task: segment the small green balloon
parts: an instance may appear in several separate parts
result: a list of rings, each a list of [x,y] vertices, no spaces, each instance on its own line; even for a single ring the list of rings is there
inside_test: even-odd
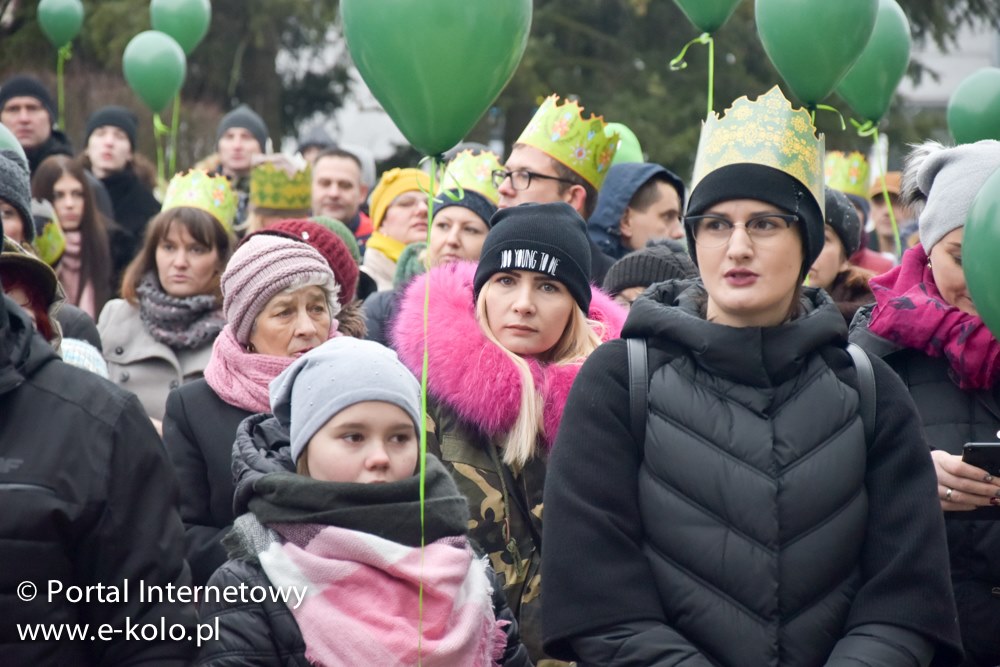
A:
[[[211,20],[211,5],[209,0],[152,0],[150,4],[151,20],[153,29],[166,33],[175,39],[187,55],[190,55],[207,34]]]
[[[123,68],[126,81],[139,98],[155,113],[159,112],[175,97],[182,87],[186,73],[186,58],[183,50],[173,38],[161,32],[151,30],[140,33],[133,38],[125,48],[123,56]]]
[[[37,14],[40,25],[42,31],[53,46],[58,49],[71,42],[80,32],[84,17],[84,9],[81,0],[41,0],[38,6]]]
[[[985,139],[1000,140],[1000,68],[988,67],[977,71],[962,81],[950,98],[947,111],[947,122],[950,131],[957,143],[971,143]]]
[[[881,0],[872,37],[857,61],[837,87],[838,94],[863,118],[878,123],[888,110],[897,87],[904,76],[910,60],[911,44],[910,27],[907,17],[895,0]]]
[[[997,170],[983,185],[971,207],[965,230],[962,246],[962,265],[972,299],[980,316],[995,338],[1000,339],[1000,263],[996,260],[1000,252],[1000,170]]]
[[[13,151],[19,155],[23,160],[26,167],[29,162],[22,146],[14,134],[4,125],[0,123],[0,149]]]
[[[765,50],[777,70],[793,94],[809,107],[814,107],[829,95],[860,56],[872,35],[879,6],[879,0],[756,0],[755,9],[758,33]]]
[[[675,2],[690,21],[699,29],[707,33],[714,33],[727,22],[734,12],[741,0],[675,0]]]
[[[641,147],[638,139],[634,133],[624,124],[612,122],[607,124],[605,128],[605,134],[609,137],[616,133],[619,135],[619,141],[616,152],[611,164],[613,165],[627,163],[643,163],[644,159]]]

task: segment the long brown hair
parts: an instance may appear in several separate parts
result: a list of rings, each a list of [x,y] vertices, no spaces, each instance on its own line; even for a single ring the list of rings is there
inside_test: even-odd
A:
[[[37,199],[45,199],[55,205],[54,185],[64,176],[69,176],[79,183],[83,192],[84,206],[79,228],[81,235],[81,264],[78,294],[68,295],[72,303],[78,303],[83,290],[88,283],[94,289],[95,313],[99,313],[112,293],[111,277],[112,267],[108,232],[109,222],[97,208],[93,191],[82,165],[77,161],[65,155],[56,155],[47,158],[39,165],[32,179],[32,196]]]

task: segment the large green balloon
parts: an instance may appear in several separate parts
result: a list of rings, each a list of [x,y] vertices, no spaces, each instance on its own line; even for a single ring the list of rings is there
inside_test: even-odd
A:
[[[344,31],[353,60],[368,87],[410,143],[424,154],[438,155],[461,141],[498,95],[515,71],[526,45],[531,22],[532,0],[504,0],[492,3],[472,0],[341,0],[340,8]]]
[[[739,4],[741,0],[675,0],[675,2],[691,22],[702,31],[708,33],[714,33],[727,22]]]
[[[52,45],[58,49],[72,41],[80,31],[84,17],[84,8],[80,0],[41,0],[38,6],[37,14],[41,29]]]
[[[897,86],[904,76],[909,63],[911,47],[910,27],[906,16],[895,0],[880,0],[878,13],[871,39],[859,58],[837,87],[838,94],[863,118],[878,123],[888,110]]]
[[[16,153],[23,159],[26,166],[30,163],[29,162],[22,146],[14,134],[4,125],[0,123],[0,149],[12,151]]]
[[[619,141],[616,152],[612,161],[612,165],[627,163],[643,163],[644,159],[641,147],[638,139],[634,133],[628,127],[621,123],[611,122],[606,125],[605,130],[605,134],[609,137],[615,133],[619,134]]]
[[[957,143],[971,143],[985,139],[993,139],[1000,140],[1000,68],[988,67],[977,71],[962,81],[950,98],[947,111],[947,119],[949,130]]]
[[[963,268],[972,299],[980,316],[996,338],[1000,339],[1000,262],[996,261],[1000,253],[1000,169],[983,184],[970,210],[962,245]]]
[[[186,58],[183,50],[173,38],[161,32],[151,30],[140,33],[133,38],[126,47],[123,56],[123,67],[125,79],[131,88],[154,113],[158,113],[176,96],[184,82],[186,71]]]
[[[870,39],[878,12],[879,0],[756,0],[755,8],[758,34],[766,52],[793,94],[806,105],[813,107],[829,95],[859,57]]]
[[[211,5],[209,0],[151,0],[150,7],[152,27],[173,37],[183,49],[186,55],[190,55],[207,34],[211,19]]]

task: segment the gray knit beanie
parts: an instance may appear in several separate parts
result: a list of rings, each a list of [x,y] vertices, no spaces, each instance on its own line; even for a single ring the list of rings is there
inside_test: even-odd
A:
[[[682,244],[671,240],[651,241],[646,247],[628,254],[613,264],[606,274],[602,288],[609,294],[614,296],[631,287],[648,287],[653,284],[673,279],[686,279],[698,276],[698,270]]]
[[[262,118],[245,104],[241,104],[223,117],[217,129],[216,144],[220,140],[227,130],[234,128],[243,128],[250,132],[259,143],[261,151],[266,151],[269,133],[266,124]]]
[[[34,221],[31,211],[31,190],[28,166],[17,152],[3,148],[0,152],[0,198],[10,204],[21,216],[24,239],[28,242],[33,241],[35,236]]]
[[[420,386],[413,374],[399,361],[395,352],[375,342],[348,337],[338,337],[324,343],[300,357],[269,384],[271,411],[280,424],[289,430],[292,459],[296,462],[311,439],[327,422],[344,409],[361,402],[380,401],[398,406],[412,419],[415,429],[421,425]]]

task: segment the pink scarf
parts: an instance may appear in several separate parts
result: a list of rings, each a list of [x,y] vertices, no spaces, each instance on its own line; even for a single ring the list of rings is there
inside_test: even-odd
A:
[[[993,388],[1000,377],[1000,345],[979,317],[965,313],[947,303],[936,287],[926,253],[919,244],[904,253],[901,265],[869,281],[877,302],[867,328],[874,333],[903,347],[917,350],[933,357],[944,357],[948,360],[958,385],[962,390],[977,390]]]

